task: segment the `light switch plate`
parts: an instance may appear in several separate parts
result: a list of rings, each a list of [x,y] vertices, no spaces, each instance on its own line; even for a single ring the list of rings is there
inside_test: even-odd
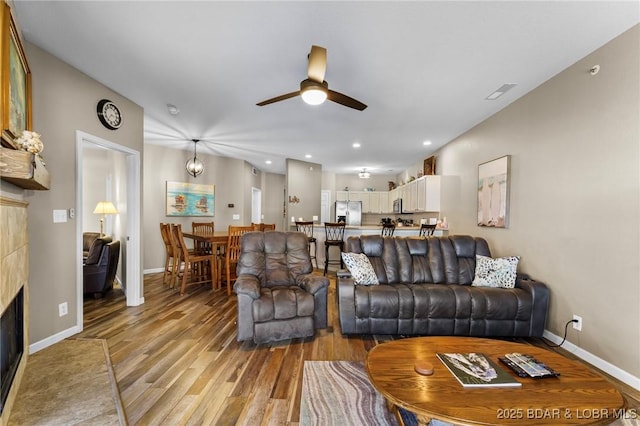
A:
[[[233,214],[232,219],[235,220],[240,220],[240,215],[238,214]]]
[[[66,210],[54,209],[53,212],[53,223],[63,223],[67,222],[67,212]]]
[[[318,216],[314,215],[312,220],[315,221],[319,220],[318,219]]]

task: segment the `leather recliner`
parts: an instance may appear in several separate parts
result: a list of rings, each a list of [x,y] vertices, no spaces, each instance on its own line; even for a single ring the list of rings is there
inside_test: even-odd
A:
[[[477,287],[471,285],[475,274],[476,255],[491,256],[488,244],[484,239],[461,235],[442,237],[384,237],[377,235],[364,235],[357,237],[348,237],[345,252],[364,253],[370,260],[380,285],[356,285],[347,271],[340,271],[337,280],[337,292],[340,323],[342,334],[444,335],[496,337],[543,336],[549,299],[548,286],[519,273],[514,288]]]
[[[329,281],[326,277],[314,275],[309,252],[307,238],[302,232],[249,232],[242,236],[240,253],[237,269],[237,279],[234,285],[234,290],[238,297],[238,332],[237,341],[252,340],[256,343],[263,343],[287,339],[313,336],[316,329],[327,328],[327,293]]]
[[[93,294],[95,298],[103,297],[106,292],[112,289],[116,274],[120,253],[120,241],[111,241],[111,237],[103,237],[96,239],[88,257],[83,265],[83,280],[84,294]],[[95,247],[95,253],[99,253],[99,256],[93,256]]]

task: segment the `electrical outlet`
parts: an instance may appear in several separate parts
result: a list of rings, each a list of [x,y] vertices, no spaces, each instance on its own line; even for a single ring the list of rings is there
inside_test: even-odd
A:
[[[64,316],[68,314],[68,307],[67,302],[64,302],[59,304],[59,315],[60,317]]]
[[[573,317],[574,322],[572,323],[575,330],[580,331],[582,330],[582,317],[579,316],[574,314]]]

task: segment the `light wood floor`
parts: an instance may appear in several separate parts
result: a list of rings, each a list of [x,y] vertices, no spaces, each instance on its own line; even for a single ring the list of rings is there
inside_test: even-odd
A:
[[[225,289],[213,292],[206,286],[189,288],[183,297],[162,284],[162,273],[145,276],[144,305],[126,308],[124,294],[116,289],[101,300],[86,299],[84,305],[84,331],[76,337],[103,338],[107,340],[117,380],[130,424],[150,425],[155,424],[298,425],[303,364],[305,360],[345,360],[364,361],[368,350],[381,341],[390,340],[388,336],[342,336],[339,330],[335,299],[335,280],[331,284],[329,298],[329,328],[317,332],[315,338],[295,339],[267,345],[236,341],[236,296],[228,297]],[[624,395],[628,407],[640,410],[640,393],[621,383],[614,381]],[[529,339],[529,343],[544,346],[539,339]]]

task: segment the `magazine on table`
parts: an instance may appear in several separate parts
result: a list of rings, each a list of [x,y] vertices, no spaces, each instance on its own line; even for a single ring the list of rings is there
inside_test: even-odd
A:
[[[483,353],[437,353],[438,357],[460,383],[465,387],[518,387],[522,384],[500,367]]]

